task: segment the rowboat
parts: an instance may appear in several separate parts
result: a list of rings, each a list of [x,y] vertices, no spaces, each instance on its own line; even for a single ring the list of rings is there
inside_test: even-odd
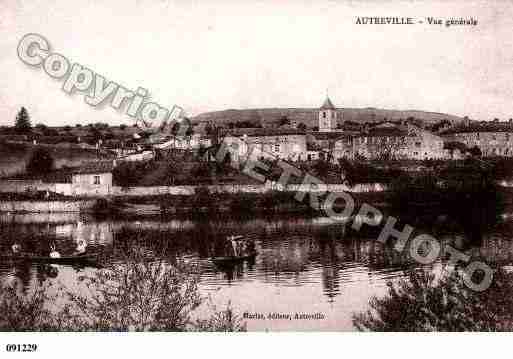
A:
[[[256,250],[255,252],[246,255],[238,256],[224,256],[212,257],[211,260],[214,263],[220,265],[229,265],[236,264],[242,262],[246,260],[250,260],[255,258],[257,254]]]
[[[98,254],[88,254],[69,256],[62,256],[58,258],[54,258],[47,256],[41,256],[25,254],[17,255],[8,255],[0,256],[1,261],[2,260],[20,261],[27,262],[45,263],[60,264],[87,264],[96,263],[98,259]]]

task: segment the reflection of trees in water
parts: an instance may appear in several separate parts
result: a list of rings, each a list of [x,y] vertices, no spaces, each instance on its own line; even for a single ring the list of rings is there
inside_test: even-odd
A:
[[[264,240],[261,245],[262,249],[261,253],[259,254],[260,264],[260,269],[267,273],[273,273],[276,275],[283,273],[297,273],[305,271],[307,266],[310,261],[310,257],[312,245],[312,239],[305,237],[294,237],[296,236],[284,239],[272,238],[273,239]]]
[[[322,269],[322,279],[323,293],[327,296],[330,303],[334,303],[334,298],[340,293],[339,284],[340,286],[339,259],[336,249],[337,246],[335,241],[331,240],[328,241],[322,240],[319,247]]]
[[[58,251],[62,254],[69,254],[73,253],[76,247],[76,243],[81,239],[85,240],[91,248],[108,245],[112,243],[112,229],[110,223],[106,222],[100,222],[86,223],[79,221],[72,223],[42,223],[38,222],[30,223],[2,222],[0,225],[0,251],[3,253],[8,253],[12,244],[16,242],[20,244],[23,252],[32,253],[39,255],[48,255],[50,250],[50,244],[55,243]]]

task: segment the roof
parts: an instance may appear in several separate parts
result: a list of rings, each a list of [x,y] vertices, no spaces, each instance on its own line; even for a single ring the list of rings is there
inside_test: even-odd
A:
[[[94,162],[86,163],[81,166],[77,168],[72,169],[72,173],[75,174],[82,174],[105,173],[109,173],[113,171],[114,166],[112,161],[96,161],[98,162]]]
[[[326,99],[323,104],[320,108],[321,110],[326,109],[334,110],[336,109],[334,105],[332,103],[328,96],[327,95]]]
[[[233,129],[223,129],[222,134],[226,136],[242,136],[246,135],[250,137],[263,136],[274,136],[297,135],[306,135],[306,132],[298,129],[284,128],[237,128]]]
[[[480,123],[473,123],[467,126],[465,125],[460,125],[449,128],[440,132],[441,135],[446,135],[458,133],[486,132],[513,132],[513,124],[509,123],[491,122],[482,122]]]
[[[406,136],[408,135],[408,131],[406,129],[399,126],[394,126],[396,127],[377,127],[371,128],[367,131],[359,134],[354,137],[399,137]]]
[[[336,139],[340,138],[338,137],[355,135],[359,133],[359,131],[351,131],[335,130],[337,131],[327,132],[309,132],[309,136],[310,135],[316,140],[328,140]]]

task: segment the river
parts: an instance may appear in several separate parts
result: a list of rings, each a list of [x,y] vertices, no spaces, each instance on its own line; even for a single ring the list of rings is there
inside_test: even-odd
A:
[[[388,281],[396,281],[405,277],[406,261],[402,255],[376,241],[374,236],[353,236],[345,233],[343,225],[330,223],[323,218],[262,218],[243,220],[183,220],[155,218],[132,220],[98,220],[76,214],[1,214],[0,219],[1,233],[0,250],[6,252],[15,239],[32,251],[47,247],[50,241],[55,242],[62,253],[72,251],[78,239],[84,238],[92,248],[109,252],[114,247],[122,244],[124,233],[143,232],[150,239],[168,242],[172,252],[165,257],[197,264],[201,271],[200,291],[216,306],[223,307],[229,302],[239,314],[246,313],[254,318],[246,318],[247,330],[264,331],[355,331],[352,320],[353,314],[369,309],[369,298],[386,294]],[[39,283],[47,283],[51,287],[58,284],[71,288],[77,285],[79,275],[95,273],[96,268],[58,265],[52,267],[30,264],[18,265],[0,262],[0,281],[4,284],[17,281],[26,292]],[[230,234],[243,234],[255,238],[258,254],[256,259],[231,268],[219,268],[210,261],[211,243]],[[508,265],[513,261],[513,244],[508,238],[513,222],[510,216],[504,216],[504,221],[498,229],[485,235],[481,243],[473,246],[486,260]],[[459,233],[446,233],[441,240],[461,245],[465,238]],[[442,265],[438,262],[431,267],[435,270]],[[302,319],[295,314],[307,314]]]

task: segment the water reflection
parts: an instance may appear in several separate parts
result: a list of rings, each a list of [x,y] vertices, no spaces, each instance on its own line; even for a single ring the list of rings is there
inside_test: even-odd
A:
[[[14,240],[21,241],[23,246],[31,251],[45,253],[50,241],[56,241],[63,254],[73,250],[77,241],[83,239],[92,247],[107,253],[116,253],[116,249],[130,244],[129,238],[135,233],[144,233],[147,239],[142,245],[149,253],[165,242],[167,250],[163,255],[166,260],[172,263],[178,259],[197,264],[201,270],[201,291],[214,294],[214,300],[223,306],[229,299],[237,310],[263,313],[296,311],[305,313],[320,312],[326,316],[325,320],[304,322],[264,321],[249,321],[247,327],[252,330],[353,330],[351,317],[354,312],[367,309],[370,296],[384,294],[387,280],[397,280],[404,276],[404,270],[411,264],[406,257],[387,246],[383,246],[372,237],[344,235],[344,227],[309,218],[253,219],[246,221],[227,221],[221,222],[149,219],[137,221],[99,221],[88,217],[72,214],[47,215],[27,214],[23,215],[0,215],[0,250],[6,252]],[[0,279],[3,287],[16,285],[24,293],[37,283],[63,284],[71,288],[78,287],[78,275],[94,272],[94,268],[0,262]],[[255,239],[258,256],[252,260],[228,266],[216,266],[208,259],[218,253],[225,237],[234,233],[244,234]],[[482,242],[473,248],[487,261],[507,264],[513,262],[513,244],[507,235],[513,231],[513,222],[504,222],[496,231],[483,237]],[[469,249],[462,234],[446,233],[440,239],[454,246]]]

